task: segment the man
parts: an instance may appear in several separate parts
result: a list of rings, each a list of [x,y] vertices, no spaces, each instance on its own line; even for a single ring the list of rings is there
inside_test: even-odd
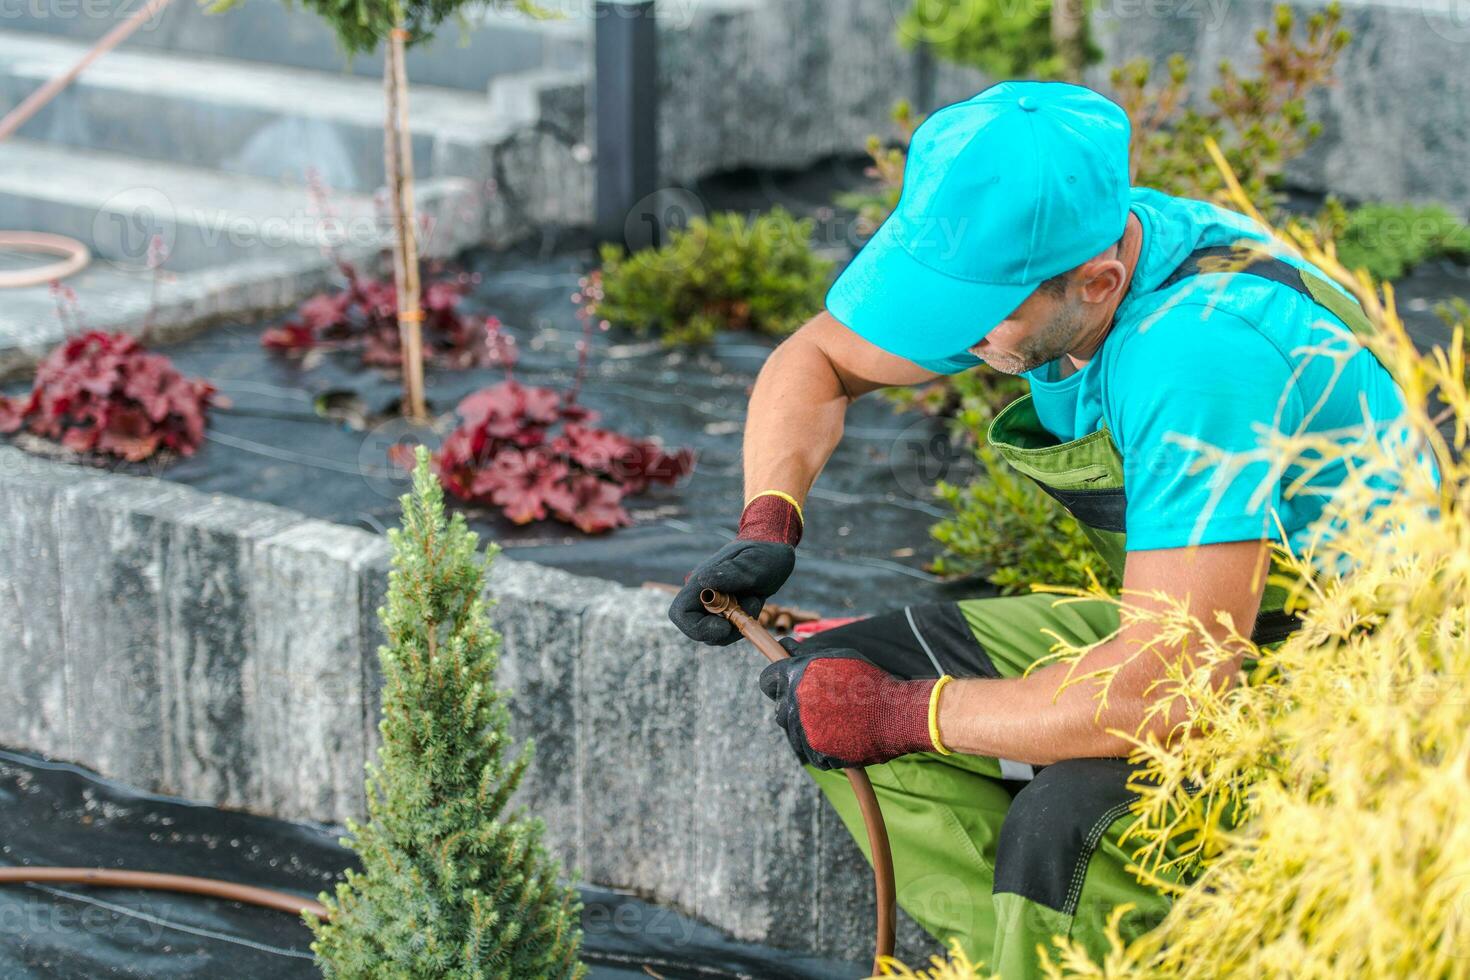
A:
[[[999,452],[1073,512],[1143,606],[1179,601],[1223,640],[1220,612],[1263,644],[1281,639],[1294,625],[1278,588],[1266,589],[1270,540],[1304,549],[1344,467],[1330,465],[1302,485],[1300,469],[1270,452],[1269,433],[1330,433],[1343,440],[1375,438],[1402,413],[1403,399],[1388,374],[1352,335],[1368,324],[1350,297],[1240,214],[1129,185],[1129,120],[1115,105],[1087,89],[1059,83],[1004,83],[935,113],[912,138],[901,202],[832,288],[826,308],[772,353],[751,394],[744,444],[747,499],[737,539],[693,571],[670,616],[689,636],[717,646],[737,638],[727,621],[704,614],[696,593],[706,587],[727,591],[753,614],[792,572],[807,493],[841,436],[847,404],[875,388],[920,383],[979,364],[1029,379],[1032,395],[1001,412],[988,437]],[[900,904],[937,938],[954,938],[1007,978],[1037,974],[1037,945],[1066,934],[1099,953],[1108,912],[1123,901],[1135,903],[1123,933],[1134,936],[1162,918],[1169,901],[1129,873],[1119,837],[1131,821],[1127,733],[1167,740],[1188,718],[1148,711],[1176,649],[1137,653],[1157,638],[1150,624],[1120,626],[1115,605],[1034,594],[909,607],[820,634],[760,677],[792,745],[855,834],[862,826],[837,766],[868,765],[892,835]],[[1116,669],[1101,708],[1096,681],[1062,686],[1068,666],[1028,667],[1051,650],[1056,637],[1089,649],[1076,674]],[[1207,446],[1232,454],[1226,466],[1208,466]],[[1220,681],[1233,679],[1239,660],[1220,669]]]

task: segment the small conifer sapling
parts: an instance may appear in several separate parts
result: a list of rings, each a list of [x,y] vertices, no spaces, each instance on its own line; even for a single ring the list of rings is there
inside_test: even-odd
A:
[[[362,870],[349,871],[333,897],[321,896],[330,913],[328,921],[307,917],[317,937],[312,947],[325,977],[418,980],[514,980],[582,977],[576,891],[559,881],[559,868],[541,845],[541,823],[506,807],[530,760],[529,746],[517,751],[511,743],[506,695],[494,685],[501,639],[490,624],[483,592],[486,570],[496,550],[492,544],[483,560],[477,557],[478,539],[458,513],[446,519],[442,489],[430,469],[427,450],[419,448],[411,493],[402,497],[403,527],[390,532],[393,554],[387,605],[379,613],[388,638],[380,653],[384,676],[382,746],[366,780],[368,823],[348,825],[347,843],[361,858]]]

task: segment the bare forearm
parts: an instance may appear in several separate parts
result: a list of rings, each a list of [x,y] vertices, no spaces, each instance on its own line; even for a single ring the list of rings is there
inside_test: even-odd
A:
[[[749,402],[744,441],[745,496],[776,489],[802,502],[842,436],[846,408],[857,397],[883,387],[918,383],[935,378],[935,374],[887,353],[862,340],[825,312],[817,315],[778,347],[760,371]]]
[[[1135,628],[1093,648],[1074,663],[1053,663],[1020,678],[959,680],[948,685],[941,693],[938,719],[942,742],[954,751],[1046,765],[1064,759],[1127,756],[1134,746],[1132,739],[1153,738],[1165,743],[1180,735],[1190,721],[1185,699],[1169,697],[1172,684],[1164,675],[1164,659],[1190,659],[1182,651],[1151,644],[1144,628]],[[1227,685],[1234,681],[1240,660],[1235,658],[1212,665],[1212,684]]]
[[[1172,741],[1192,723],[1184,698],[1170,697],[1169,664],[1183,675],[1208,662],[1208,681],[1217,691],[1240,681],[1239,667],[1250,646],[1237,640],[1225,623],[1242,624],[1247,635],[1259,608],[1270,554],[1263,541],[1242,541],[1196,547],[1130,552],[1123,585],[1129,605],[1147,614],[1124,626],[1109,639],[1088,650],[1073,664],[1053,663],[1022,678],[964,680],[951,683],[941,692],[938,721],[942,742],[954,751],[1046,765],[1063,759],[1127,755],[1133,745],[1125,736]],[[1160,643],[1160,623],[1178,623],[1180,599],[1190,622],[1210,636],[1199,635],[1177,646]]]
[[[938,720],[941,737],[947,747],[958,753],[996,757],[1042,765],[1070,758],[1125,756],[1132,746],[1108,729],[1135,732],[1144,719],[1145,701],[1126,690],[1111,690],[1107,706],[1099,713],[1097,682],[1088,678],[1057,693],[1066,676],[1066,667],[1054,664],[1023,678],[957,680],[941,691]]]
[[[746,498],[765,490],[780,490],[803,502],[812,485],[841,438],[846,410],[850,401],[832,367],[817,347],[794,337],[774,352],[759,374],[749,402],[743,443]]]
[[[1182,661],[1183,670],[1195,666],[1192,658],[1182,650],[1159,646],[1148,637],[1148,627],[1139,625],[1088,651],[1075,664],[1054,663],[1019,678],[957,680],[941,691],[938,721],[942,742],[956,752],[997,757],[1043,765],[1065,759],[1125,756],[1135,747],[1132,739],[1155,739],[1166,744],[1187,730],[1191,721],[1186,699],[1172,696],[1174,683],[1165,676],[1164,660]],[[1209,683],[1219,690],[1238,681],[1242,651],[1211,663]]]

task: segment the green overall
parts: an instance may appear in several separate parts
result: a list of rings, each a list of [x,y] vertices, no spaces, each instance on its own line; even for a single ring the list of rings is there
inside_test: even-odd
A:
[[[1125,942],[1155,926],[1168,911],[1170,900],[1127,870],[1132,846],[1118,842],[1134,818],[1128,779],[1135,768],[1123,759],[1074,759],[1039,767],[980,756],[916,754],[867,769],[889,826],[900,906],[941,943],[957,938],[970,957],[1006,978],[1039,977],[1038,949],[1056,936],[1069,936],[1099,957],[1108,949],[1103,929],[1114,906],[1127,902],[1136,906],[1120,925]],[[803,650],[851,648],[900,677],[1017,677],[1052,649],[1052,633],[1077,646],[1110,636],[1118,627],[1117,607],[1105,602],[1058,602],[1054,595],[1030,594],[908,607],[819,634],[803,643]],[[1102,555],[1121,576],[1126,540],[1123,458],[1107,429],[1061,444],[1040,425],[1028,394],[1003,410],[990,426],[989,442],[1009,463],[1034,480],[1078,519]],[[1231,271],[1261,276],[1302,292],[1361,334],[1372,328],[1357,303],[1319,277],[1274,258],[1255,257],[1243,266],[1230,246],[1196,250],[1159,288],[1168,288],[1187,276]],[[851,789],[842,773],[808,769],[866,856],[866,836]],[[1297,622],[1283,607],[1287,593],[1274,585],[1264,595],[1254,637],[1262,645],[1279,642]],[[1235,258],[1228,270],[1216,264]]]

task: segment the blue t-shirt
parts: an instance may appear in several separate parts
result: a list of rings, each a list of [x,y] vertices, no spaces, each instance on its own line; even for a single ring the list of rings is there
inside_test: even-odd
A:
[[[1292,288],[1249,274],[1201,274],[1160,290],[1160,286],[1194,249],[1249,240],[1271,243],[1270,250],[1295,267],[1312,268],[1248,217],[1205,203],[1135,187],[1130,208],[1143,225],[1142,249],[1130,288],[1100,349],[1081,370],[1059,379],[1055,361],[1027,374],[1039,420],[1060,441],[1071,441],[1107,427],[1122,454],[1127,505],[1127,547],[1129,551],[1267,538],[1278,540],[1277,518],[1297,551],[1311,543],[1310,528],[1346,472],[1339,460],[1294,487],[1304,468],[1278,459],[1269,446],[1270,434],[1328,433],[1340,442],[1389,437],[1404,409],[1403,397],[1387,372],[1339,319]],[[980,363],[970,354],[920,364],[950,374]]]

